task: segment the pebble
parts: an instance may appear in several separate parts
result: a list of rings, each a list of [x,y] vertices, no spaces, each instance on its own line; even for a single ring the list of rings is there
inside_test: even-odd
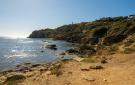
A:
[[[85,76],[84,79],[88,81],[95,81],[95,78],[89,76]]]
[[[107,79],[104,79],[105,82],[107,82]]]
[[[80,62],[84,59],[79,57],[74,57],[76,58],[73,58],[73,60]]]
[[[46,71],[46,75],[50,75],[51,73],[51,71]]]
[[[102,69],[104,68],[100,65],[94,65],[89,67],[91,68],[89,69]]]

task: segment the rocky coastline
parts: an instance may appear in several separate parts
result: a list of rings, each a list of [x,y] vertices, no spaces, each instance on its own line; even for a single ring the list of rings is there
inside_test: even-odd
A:
[[[128,84],[132,85],[134,84],[134,80],[133,82],[135,76],[129,74],[134,74],[135,69],[133,68],[135,67],[134,65],[135,57],[134,59],[135,54],[134,53],[130,54],[124,54],[118,53],[120,54],[106,55],[100,55],[92,56],[91,58],[87,58],[75,57],[72,59],[64,59],[56,62],[52,62],[47,64],[36,64],[26,63],[21,65],[17,65],[15,69],[0,72],[0,85],[55,85],[53,84],[60,85],[83,85],[84,83],[87,85],[92,85],[96,84],[96,85],[100,84],[105,85],[119,85]],[[116,82],[113,81],[118,81]],[[127,69],[128,67],[128,71]]]
[[[50,38],[69,41],[70,42],[77,43],[76,47],[68,50],[63,53],[61,53],[58,55],[60,59],[59,61],[53,62],[46,64],[35,64],[27,63],[20,65],[16,66],[16,69],[0,72],[0,85],[55,85],[90,85],[134,85],[135,83],[135,74],[135,64],[135,52],[135,16],[121,16],[119,17],[114,17],[102,18],[98,20],[91,22],[86,22],[75,24],[65,25],[55,29],[48,29],[35,31],[28,37],[33,38]],[[70,55],[75,55],[76,57],[68,59],[64,59],[63,56],[67,54]],[[49,45],[46,47],[53,50],[57,50],[57,46],[55,45]]]

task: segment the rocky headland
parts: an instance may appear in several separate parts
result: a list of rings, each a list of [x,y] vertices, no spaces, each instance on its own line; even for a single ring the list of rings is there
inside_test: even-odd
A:
[[[102,18],[98,20],[96,20],[92,22],[85,22],[74,24],[66,25],[59,27],[55,29],[47,29],[37,30],[33,32],[32,33],[29,37],[30,38],[51,38],[61,40],[63,40],[74,43],[76,45],[75,48],[71,49],[68,50],[63,53],[60,54],[60,56],[69,55],[73,55],[77,56],[71,59],[64,59],[61,56],[59,61],[53,62],[46,64],[35,64],[35,65],[28,63],[24,63],[26,64],[16,66],[16,67],[17,68],[6,71],[1,72],[0,75],[0,84],[3,85],[85,85],[134,85],[135,83],[135,49],[135,18],[134,14],[129,16],[109,17]],[[46,47],[51,49],[56,48],[56,45],[48,45],[50,46]]]

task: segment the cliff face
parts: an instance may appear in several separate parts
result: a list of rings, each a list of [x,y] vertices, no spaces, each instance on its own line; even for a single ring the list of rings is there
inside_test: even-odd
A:
[[[94,44],[102,44],[109,45],[123,41],[126,38],[130,35],[134,33],[135,33],[135,16],[133,15],[131,15],[129,16],[112,17],[102,18],[101,19],[91,22],[84,22],[76,24],[71,24],[62,26],[55,29],[45,29],[39,30],[32,32],[32,34],[28,37],[31,38],[52,38],[61,40],[65,40],[71,42],[80,43]]]

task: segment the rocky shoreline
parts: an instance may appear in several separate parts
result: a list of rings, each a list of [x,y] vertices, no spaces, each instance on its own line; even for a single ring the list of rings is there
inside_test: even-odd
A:
[[[12,69],[5,71],[0,72],[0,85],[55,85],[53,84],[60,85],[84,85],[84,83],[87,85],[98,85],[102,83],[102,85],[124,85],[121,79],[118,79],[125,74],[127,74],[126,77],[135,77],[128,74],[130,73],[134,74],[134,72],[128,72],[127,68],[132,70],[135,71],[135,69],[131,67],[133,66],[134,67],[135,58],[133,57],[135,56],[134,51],[128,52],[123,52],[123,51],[121,47],[122,46],[118,47],[118,50],[113,50],[114,48],[109,51],[108,50],[106,51],[102,50],[102,53],[98,53],[101,51],[99,50],[95,50],[97,49],[95,45],[95,47],[91,47],[91,45],[86,44],[82,44],[78,45],[74,48],[66,51],[57,55],[58,56],[59,56],[57,60],[49,63],[43,64],[35,64],[27,63],[19,65],[18,65],[13,69]],[[74,55],[74,57],[66,59],[66,58],[63,57],[67,55]],[[46,48],[50,48],[50,49],[58,47],[55,45],[50,45]],[[120,75],[115,75],[116,70],[124,73]],[[130,80],[134,81],[134,78],[132,78],[124,83],[126,83],[125,85],[128,85],[130,82]],[[115,78],[119,80],[119,82],[116,82],[121,84],[116,84],[113,82],[115,79]],[[114,78],[111,77],[115,74]],[[108,79],[108,76],[112,76],[110,77]],[[121,66],[123,67],[125,68],[121,68]],[[129,85],[133,85],[135,84],[131,84]],[[113,46],[107,48],[110,48],[109,49]]]
[[[40,73],[45,72],[48,74],[46,75],[53,74],[52,71],[54,69],[56,69],[57,70],[60,66],[62,62],[60,61],[56,61],[58,62],[53,62],[45,64],[35,64],[27,63],[19,65],[18,65],[13,69],[0,72],[0,85],[3,84],[8,85],[4,83],[8,83],[8,80],[11,84],[13,81],[13,85],[14,85],[14,84],[16,81],[26,79],[26,77],[29,77],[33,75],[27,75],[27,73],[37,71],[38,72],[42,72]],[[19,77],[22,76],[21,78]],[[55,72],[54,73],[55,75]]]
[[[30,72],[34,73],[32,72],[36,71],[42,73],[42,72],[46,72],[47,75],[53,74],[57,76],[61,75],[61,72],[60,74],[59,69],[64,62],[72,60],[73,59],[69,57],[68,59],[63,57],[67,55],[71,56],[67,53],[65,52],[63,52],[59,54],[56,56],[60,56],[58,58],[53,61],[52,61],[48,63],[43,64],[42,62],[42,64],[38,64],[26,63],[15,66],[15,68],[7,69],[9,70],[0,71],[0,85],[3,84],[1,85],[5,84],[3,85],[8,85],[8,83],[12,85],[12,82],[13,80],[13,85],[14,85],[14,83],[18,83],[15,81],[18,81],[18,79],[21,80],[26,79],[26,77],[31,76],[26,74]],[[51,49],[53,48],[51,47],[46,47]],[[49,46],[51,46],[50,44]],[[11,83],[10,81],[11,79]],[[56,46],[55,47],[56,49]]]
[[[70,49],[63,53],[59,54],[58,53],[59,59],[59,60],[55,62],[53,62],[46,64],[35,64],[27,63],[20,65],[16,66],[16,68],[12,70],[4,71],[0,73],[0,85],[55,85],[90,85],[134,85],[135,83],[135,56],[135,24],[135,16],[127,16],[123,17],[114,17],[102,18],[98,20],[91,22],[81,23],[77,24],[65,25],[61,27],[54,29],[47,29],[43,30],[35,31],[28,37],[33,38],[50,38],[69,41],[69,42],[78,43],[76,47],[72,49]],[[57,50],[57,45],[53,44],[45,47],[50,49]],[[64,55],[66,55],[67,54],[76,55],[76,57],[67,59],[64,59]],[[43,52],[45,51],[40,51]]]
[[[135,54],[134,53],[132,54],[124,54],[104,55],[100,55],[94,56],[91,58],[84,58],[76,57],[72,59],[68,60],[67,59],[58,61],[57,62],[53,62],[46,64],[35,64],[27,63],[20,65],[16,66],[16,69],[12,70],[4,71],[0,73],[0,85],[55,85],[84,85],[85,82],[85,85],[100,85],[98,84],[105,85],[134,85],[134,75],[130,75],[130,74],[134,74],[135,70],[134,67],[135,57],[134,59]],[[128,67],[128,71],[127,69]]]
[[[76,52],[75,49],[70,49],[66,51],[61,53],[58,56],[60,57],[54,61],[48,63],[42,64],[38,64],[26,63],[19,65],[18,65],[14,68],[9,70],[1,71],[0,74],[0,85],[2,84],[6,84],[4,83],[8,84],[8,80],[10,84],[11,83],[13,82],[14,83],[19,80],[22,80],[27,78],[27,76],[31,76],[32,75],[27,75],[27,73],[37,71],[41,73],[44,72],[46,72],[46,75],[54,75],[58,76],[62,74],[63,73],[59,70],[64,63],[66,62],[75,61],[79,62],[83,61],[83,58],[79,57],[76,56],[78,55],[82,55],[82,53],[80,53],[76,54],[77,50]],[[96,66],[91,67],[91,69],[102,69],[102,66],[99,65],[98,67],[98,65]],[[73,55],[77,57],[74,57],[66,59],[64,57],[65,55],[73,56]],[[48,48],[53,48],[51,47],[55,45],[50,45],[46,48],[50,47]],[[81,69],[84,70],[88,70],[86,69]],[[56,49],[56,44],[55,47]]]

